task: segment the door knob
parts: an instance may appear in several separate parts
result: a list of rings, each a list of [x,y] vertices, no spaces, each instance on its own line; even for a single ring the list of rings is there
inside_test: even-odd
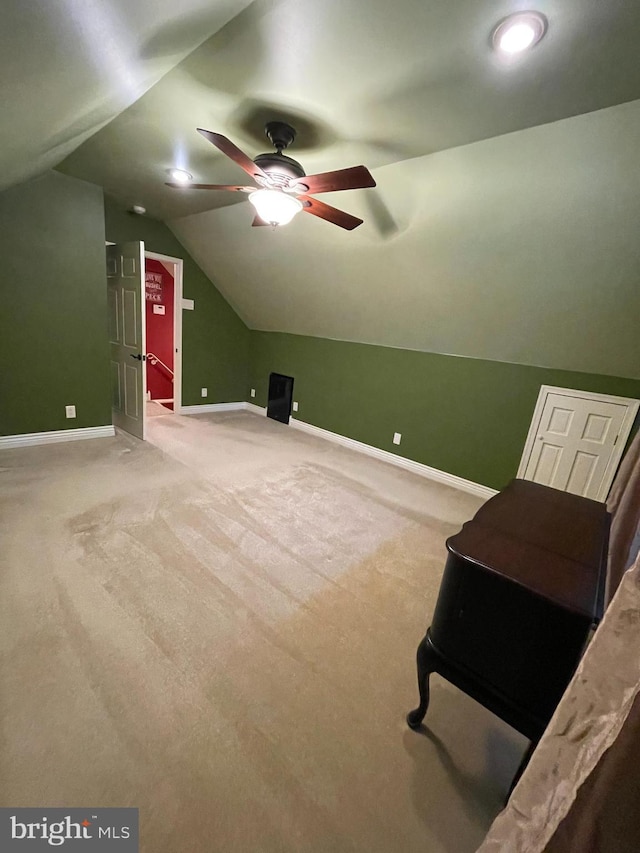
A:
[[[131,357],[140,361],[144,361],[146,360],[146,356],[145,355],[137,354],[130,354],[130,358]]]

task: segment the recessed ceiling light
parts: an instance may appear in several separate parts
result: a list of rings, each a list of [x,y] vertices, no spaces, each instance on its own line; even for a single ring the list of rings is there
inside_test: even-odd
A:
[[[532,47],[540,41],[546,32],[548,22],[544,15],[536,11],[528,11],[511,15],[501,21],[494,30],[492,38],[494,48],[501,53],[507,55],[514,55]]]
[[[167,170],[169,175],[172,180],[178,183],[182,183],[186,184],[190,182],[193,178],[191,174],[185,170],[178,168],[171,168]]]

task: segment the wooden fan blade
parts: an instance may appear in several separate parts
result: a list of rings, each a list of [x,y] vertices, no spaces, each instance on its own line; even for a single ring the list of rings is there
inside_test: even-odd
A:
[[[311,194],[335,191],[362,188],[375,187],[376,183],[366,166],[357,166],[303,177],[293,182],[292,186],[300,187],[301,191]]]
[[[303,211],[322,218],[347,230],[352,230],[362,224],[363,220],[343,211],[326,204],[316,199],[305,196],[299,196],[298,198],[303,204]]]
[[[173,188],[182,189],[196,189],[213,190],[232,191],[249,193],[257,190],[257,187],[234,185],[215,185],[186,183],[166,182],[166,185]]]
[[[201,128],[197,128],[198,132],[223,153],[235,162],[248,174],[254,178],[258,177],[267,178],[266,173],[232,142],[224,136]]]

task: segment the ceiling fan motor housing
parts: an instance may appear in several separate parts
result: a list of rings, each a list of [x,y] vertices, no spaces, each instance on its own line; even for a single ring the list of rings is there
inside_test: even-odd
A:
[[[300,163],[282,153],[295,140],[296,132],[292,126],[283,121],[269,121],[265,127],[265,133],[275,148],[277,152],[261,154],[256,157],[253,162],[269,175],[271,185],[286,188],[292,179],[304,177],[306,173]]]
[[[272,153],[259,154],[253,162],[269,175],[273,183],[280,185],[287,185],[291,179],[297,179],[305,176],[306,173],[300,163],[289,157],[280,153]]]

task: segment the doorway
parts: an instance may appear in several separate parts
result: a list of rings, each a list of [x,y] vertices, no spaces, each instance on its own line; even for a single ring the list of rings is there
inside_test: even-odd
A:
[[[183,261],[179,258],[146,251],[142,241],[120,244],[108,243],[106,247],[112,414],[113,425],[145,441],[147,420],[150,414],[170,414],[181,411],[181,378]]]
[[[639,401],[633,399],[542,385],[539,395],[517,476],[529,480],[599,501],[605,501],[618,466],[638,409]]]
[[[145,251],[145,312],[146,338],[146,394],[145,413],[150,417],[179,412],[181,407],[181,389],[182,279],[182,260],[174,257]]]

